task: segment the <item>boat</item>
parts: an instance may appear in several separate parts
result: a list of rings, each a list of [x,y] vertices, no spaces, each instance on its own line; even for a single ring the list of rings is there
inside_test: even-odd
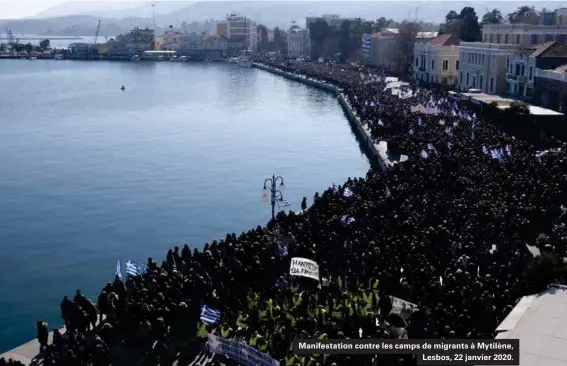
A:
[[[245,57],[241,57],[240,59],[239,57],[237,64],[241,67],[250,68],[252,65],[251,61],[247,58]]]
[[[177,56],[173,56],[168,60],[171,62],[179,62],[180,60]]]
[[[163,55],[159,55],[161,56],[158,56],[157,60],[160,61],[164,61],[165,59]]]
[[[32,56],[28,59],[31,60],[37,60],[37,57],[36,56]]]
[[[188,59],[188,57],[186,56],[181,56],[179,60],[182,62],[186,62]]]
[[[63,60],[63,55],[59,54],[57,54],[54,56],[54,60]]]
[[[232,57],[228,59],[227,62],[227,63],[236,64],[239,62],[239,58],[236,57]]]
[[[135,55],[131,57],[131,61],[138,61],[140,60],[140,56],[139,55]]]

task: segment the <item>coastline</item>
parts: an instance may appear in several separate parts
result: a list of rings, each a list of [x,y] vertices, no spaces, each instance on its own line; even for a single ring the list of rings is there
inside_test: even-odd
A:
[[[387,150],[387,145],[384,143],[376,143],[372,140],[371,131],[358,117],[349,104],[339,88],[321,81],[307,78],[303,76],[290,73],[272,67],[257,63],[252,63],[253,67],[308,85],[334,94],[337,98],[350,123],[354,128],[355,133],[364,143],[365,151],[371,163],[377,163],[384,173],[393,163],[388,159]]]

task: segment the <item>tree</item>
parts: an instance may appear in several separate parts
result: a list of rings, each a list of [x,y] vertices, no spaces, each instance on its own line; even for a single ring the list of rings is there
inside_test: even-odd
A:
[[[258,45],[258,49],[262,51],[264,51],[268,49],[269,40],[268,31],[267,27],[261,24],[259,24],[256,29],[260,39],[260,41]]]
[[[459,15],[460,21],[460,27],[459,36],[463,41],[468,42],[475,42],[481,40],[481,30],[475,10],[471,7],[464,7]]]
[[[519,115],[528,115],[530,114],[530,110],[529,106],[525,103],[520,101],[512,101],[507,111],[512,114]]]
[[[325,44],[328,43],[329,38],[331,37],[332,31],[326,21],[322,19],[318,19],[314,22],[309,24],[312,54],[313,58],[318,58],[324,56],[325,50]]]
[[[50,48],[50,41],[49,39],[45,39],[39,42],[39,48],[43,51],[44,51]]]
[[[499,9],[494,9],[484,15],[481,23],[482,25],[487,24],[498,24],[502,23],[503,19],[503,17]]]
[[[29,54],[32,52],[33,52],[34,47],[32,47],[34,46],[30,43],[23,45],[24,50]]]
[[[461,18],[459,14],[453,10],[450,10],[447,14],[445,18],[445,22],[440,25],[438,33],[441,34],[453,34],[460,37]]]
[[[532,7],[528,6],[522,6],[512,13],[508,14],[508,19],[511,24],[530,24],[535,25],[539,24],[540,16],[533,6]]]
[[[278,27],[277,26],[274,30],[274,39],[272,43],[272,48],[274,51],[278,51],[283,54],[287,56],[287,41],[285,32],[283,31]]]
[[[381,31],[386,28],[389,28],[393,22],[393,20],[391,19],[386,19],[385,17],[381,17],[377,19],[375,24],[376,28],[376,31]]]
[[[376,28],[376,23],[373,21],[364,21],[361,26],[363,35],[364,34],[370,34],[374,32]]]
[[[419,23],[407,21],[403,21],[399,28],[399,31],[396,37],[396,47],[394,63],[392,72],[398,75],[405,76],[410,73],[411,67],[413,63],[414,52],[413,51],[418,32],[421,31]]]

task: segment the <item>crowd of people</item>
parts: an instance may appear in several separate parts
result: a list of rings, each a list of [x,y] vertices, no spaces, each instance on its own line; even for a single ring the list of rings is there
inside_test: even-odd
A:
[[[79,293],[62,301],[61,310],[67,329],[64,335],[57,333],[51,345],[45,339],[46,324],[37,325],[45,365],[129,365],[134,358],[144,365],[172,365],[177,358],[180,362],[203,349],[208,333],[245,343],[288,366],[343,365],[416,365],[412,355],[294,355],[290,342],[298,338],[340,339],[377,338],[493,338],[497,327],[521,297],[542,287],[525,272],[542,257],[565,258],[567,236],[556,230],[567,183],[567,161],[561,151],[537,152],[532,146],[502,132],[443,91],[413,87],[413,94],[404,100],[386,90],[382,73],[349,66],[308,63],[300,65],[269,65],[338,86],[362,122],[369,125],[376,140],[383,140],[407,159],[398,161],[385,171],[369,171],[364,178],[351,178],[314,195],[311,206],[299,213],[279,213],[274,221],[239,235],[233,233],[198,250],[187,247],[170,249],[161,265],[149,258],[144,275],[106,283],[95,304]],[[319,264],[320,280],[289,275],[290,262],[295,256],[310,259]],[[221,317],[214,325],[200,319],[202,305],[220,311]],[[394,299],[402,299],[416,305],[416,309],[408,314],[395,313]],[[431,106],[437,113],[414,113],[412,107],[419,104]],[[536,259],[529,247],[536,247],[543,253]],[[218,356],[212,362],[231,363]]]

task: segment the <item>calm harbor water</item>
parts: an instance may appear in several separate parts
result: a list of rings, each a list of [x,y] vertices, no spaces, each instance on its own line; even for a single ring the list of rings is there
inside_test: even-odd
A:
[[[311,203],[313,194],[348,178],[365,174],[369,166],[336,99],[328,94],[259,70],[221,64],[133,63],[3,60],[0,66],[0,353],[35,337],[35,320],[42,317],[51,327],[60,326],[59,303],[63,295],[71,295],[80,288],[93,298],[106,282],[113,279],[116,259],[144,261],[150,256],[161,261],[170,247],[187,243],[200,249],[206,241],[223,237],[228,232],[240,232],[268,221],[270,213],[269,205],[261,201],[261,189],[265,178],[274,174],[284,175],[287,188],[284,194],[292,210],[298,210],[303,196]]]

